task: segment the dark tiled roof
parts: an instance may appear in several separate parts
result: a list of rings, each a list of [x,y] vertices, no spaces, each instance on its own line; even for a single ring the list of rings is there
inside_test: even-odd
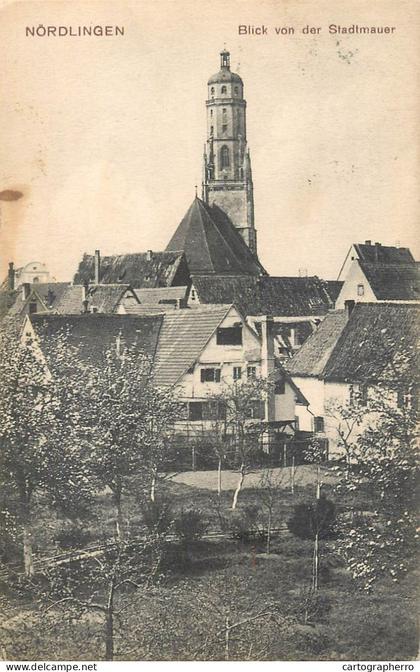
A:
[[[175,302],[178,300],[182,301],[186,299],[188,286],[180,286],[178,287],[171,287],[148,289],[150,288],[141,288],[136,290],[136,294],[142,304],[156,304],[170,302]]]
[[[17,300],[19,295],[19,290],[14,290],[4,289],[0,291],[0,321],[2,321],[9,313],[13,306]]]
[[[129,346],[136,346],[153,360],[155,356],[159,331],[161,327],[163,317],[161,315],[136,317],[127,315],[90,314],[69,316],[49,314],[30,316],[30,320],[41,342],[41,348],[48,358],[48,342],[52,335],[59,333],[68,333],[68,343],[78,348],[81,356],[95,365],[103,365],[106,350],[115,344],[118,336],[122,338],[124,343]]]
[[[198,358],[207,343],[218,326],[227,314],[231,307],[230,305],[206,306],[191,309],[178,310],[165,313],[164,319],[160,333],[155,369],[155,380],[158,385],[174,385],[186,371]]]
[[[93,285],[89,287],[88,304],[89,311],[103,313],[112,313],[116,311],[123,297],[130,288],[130,285],[112,284],[102,284],[98,285]],[[82,301],[84,288],[79,285],[68,286],[55,307],[56,312],[63,314],[78,314],[82,313],[84,309]]]
[[[420,300],[420,264],[416,262],[408,264],[400,264],[370,263],[359,261],[360,266],[364,273],[375,295],[378,300]]]
[[[265,272],[227,216],[217,206],[209,206],[196,197],[171,239],[166,250],[183,250],[186,256],[190,273],[262,275]]]
[[[286,365],[292,376],[313,376],[332,381],[356,383],[371,382],[382,382],[395,383],[396,375],[404,375],[409,382],[418,376],[420,362],[418,360],[418,335],[420,308],[417,304],[401,303],[357,303],[347,321],[344,311],[335,311],[328,314],[319,327],[308,339],[297,354]]]
[[[387,382],[392,384],[396,378],[404,376],[407,381],[412,382],[420,375],[419,347],[420,306],[413,304],[359,303],[356,304],[324,369],[324,379],[329,380],[336,380],[348,382]]]
[[[63,295],[69,287],[69,283],[63,282],[56,282],[52,283],[36,283],[30,285],[30,294],[28,299],[24,299],[23,296],[22,286],[15,290],[16,294],[15,300],[9,311],[9,316],[17,316],[22,314],[25,312],[27,305],[31,298],[31,295],[36,294],[39,298],[45,308],[46,311],[55,311],[58,303],[59,303]]]
[[[165,252],[140,253],[106,256],[101,257],[100,268],[100,284],[128,284],[135,288],[146,287],[161,287],[170,286],[173,282],[178,270],[184,259],[182,252],[165,251]],[[84,254],[73,280],[74,284],[83,284],[88,281],[93,283],[94,277],[94,267],[95,259],[93,255]]]
[[[326,282],[316,277],[278,277],[262,276],[258,278],[247,276],[219,277],[215,276],[193,275],[192,281],[201,303],[234,303],[243,315],[301,316],[324,315],[333,305],[333,301],[330,296],[328,287]]]
[[[344,310],[329,312],[318,327],[309,337],[300,349],[285,365],[290,374],[296,376],[321,376],[327,363],[332,351],[338,340],[347,321],[346,315]]]
[[[333,280],[326,280],[325,282],[327,287],[327,291],[330,298],[333,303],[335,303],[339,295],[343,285],[343,281]]]
[[[355,249],[357,253],[359,260],[370,263],[394,263],[398,264],[413,263],[415,260],[408,248],[402,248],[391,246],[387,246],[371,244],[355,244]]]

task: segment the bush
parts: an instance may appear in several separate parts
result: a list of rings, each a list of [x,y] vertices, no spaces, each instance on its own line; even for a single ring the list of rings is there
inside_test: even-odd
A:
[[[182,510],[174,522],[175,532],[184,544],[188,544],[201,538],[207,530],[207,522],[205,521],[201,512],[197,510]]]
[[[319,539],[327,539],[335,536],[335,529],[336,513],[334,503],[326,498],[324,494],[317,500],[313,504],[303,503],[297,504],[294,508],[293,514],[287,523],[289,531],[301,539],[310,539],[314,540],[317,532]]]
[[[171,505],[166,499],[160,498],[153,502],[149,500],[141,502],[142,520],[150,533],[155,535],[162,536],[168,533],[173,523],[173,515]]]
[[[258,506],[254,505],[251,505],[240,508],[239,510],[231,511],[227,520],[227,526],[233,538],[237,539],[245,543],[249,543],[262,542],[266,540],[266,531],[259,527],[258,522],[258,518],[260,510]]]
[[[63,528],[56,533],[54,539],[55,543],[62,549],[79,548],[86,546],[92,539],[92,536],[89,530],[86,530],[75,525]]]

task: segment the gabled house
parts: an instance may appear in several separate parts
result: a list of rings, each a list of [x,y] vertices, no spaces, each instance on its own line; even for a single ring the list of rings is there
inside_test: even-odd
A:
[[[316,277],[226,276],[196,275],[191,276],[191,286],[187,303],[192,307],[205,304],[234,303],[247,318],[250,324],[258,323],[258,316],[269,315],[273,316],[274,322],[275,355],[286,359],[299,349],[326,314],[333,307],[338,292],[341,288],[341,283],[325,281]]]
[[[250,327],[234,305],[217,305],[193,309],[175,310],[145,315],[109,315],[105,314],[61,315],[28,315],[23,328],[24,335],[38,339],[41,349],[49,336],[65,327],[69,331],[71,343],[81,345],[81,354],[100,366],[105,348],[121,339],[125,343],[145,350],[154,361],[154,380],[157,385],[172,388],[176,398],[183,402],[185,413],[176,426],[176,431],[186,433],[190,436],[210,430],[215,410],[210,398],[222,390],[224,385],[256,377],[268,378],[274,383],[270,394],[263,406],[256,401],[255,416],[267,421],[267,430],[294,435],[296,404],[307,404],[306,400],[289,375],[275,358],[273,350],[272,319],[261,318],[261,336]]]
[[[360,302],[387,301],[411,301],[420,300],[420,265],[414,259],[409,249],[389,246],[384,246],[379,243],[372,244],[370,240],[363,244],[356,244],[351,247],[340,272],[339,279],[343,279],[343,285],[336,301],[335,307],[341,310],[348,299]]]
[[[413,303],[358,303],[348,302],[345,310],[337,310],[329,313],[299,351],[286,365],[289,374],[310,403],[306,410],[297,406],[300,430],[315,431],[321,437],[327,438],[330,443],[330,452],[337,450],[337,420],[330,411],[333,404],[348,404],[356,391],[368,405],[369,399],[385,393],[392,404],[401,405],[408,403],[417,403],[419,382],[419,331],[420,305]]]

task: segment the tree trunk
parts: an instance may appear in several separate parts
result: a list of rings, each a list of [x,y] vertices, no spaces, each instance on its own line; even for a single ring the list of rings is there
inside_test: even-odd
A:
[[[295,458],[296,457],[292,456],[291,473],[291,492],[292,496],[294,494],[295,486],[295,475],[296,471],[295,462]]]
[[[113,620],[114,612],[114,597],[116,577],[115,570],[115,566],[111,576],[105,613],[105,660],[110,661],[114,660],[114,618]]]
[[[114,637],[113,614],[113,610],[112,606],[106,611],[106,623],[105,627],[106,631],[105,638],[105,644],[106,648],[105,655],[105,660],[109,661],[113,661],[114,657]]]
[[[155,502],[156,488],[156,473],[155,470],[152,474],[151,485],[150,494],[150,498],[151,502]]]
[[[313,566],[313,572],[312,583],[314,591],[318,590],[319,566],[319,535],[318,530],[315,535],[314,545]]]
[[[268,512],[268,517],[267,534],[266,553],[270,555],[271,549],[271,534],[272,518],[272,514],[271,507]]]
[[[32,577],[34,574],[33,556],[32,547],[32,541],[30,528],[28,523],[26,521],[23,525],[23,549],[24,571],[26,577]]]
[[[242,462],[240,469],[240,475],[237,486],[234,495],[231,509],[234,510],[236,509],[238,498],[240,492],[244,481],[245,475],[245,466]]]
[[[230,628],[229,619],[230,618],[226,617],[225,624],[225,661],[229,661],[230,650]]]
[[[223,459],[219,458],[218,465],[218,472],[217,489],[219,499],[221,497],[222,487],[222,460]]]
[[[122,501],[121,489],[114,491],[114,499],[116,510],[116,529],[117,537],[119,541],[123,541],[125,536],[124,523],[122,512]]]

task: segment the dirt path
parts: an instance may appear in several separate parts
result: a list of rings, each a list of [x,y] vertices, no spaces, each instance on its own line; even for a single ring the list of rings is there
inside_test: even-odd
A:
[[[203,489],[213,490],[217,490],[217,471],[188,471],[176,475],[172,479],[174,482]],[[314,484],[316,480],[316,467],[312,465],[302,465],[297,468],[295,478],[295,486],[303,486]],[[235,490],[238,479],[238,473],[233,471],[222,471],[222,486],[224,490]],[[243,488],[252,488],[257,487],[260,479],[261,471],[256,470],[245,477]],[[283,474],[282,478],[285,489],[290,487],[290,467],[280,467],[272,470],[276,474]],[[321,475],[322,481],[326,484],[334,484],[338,479],[334,473],[321,466]]]

